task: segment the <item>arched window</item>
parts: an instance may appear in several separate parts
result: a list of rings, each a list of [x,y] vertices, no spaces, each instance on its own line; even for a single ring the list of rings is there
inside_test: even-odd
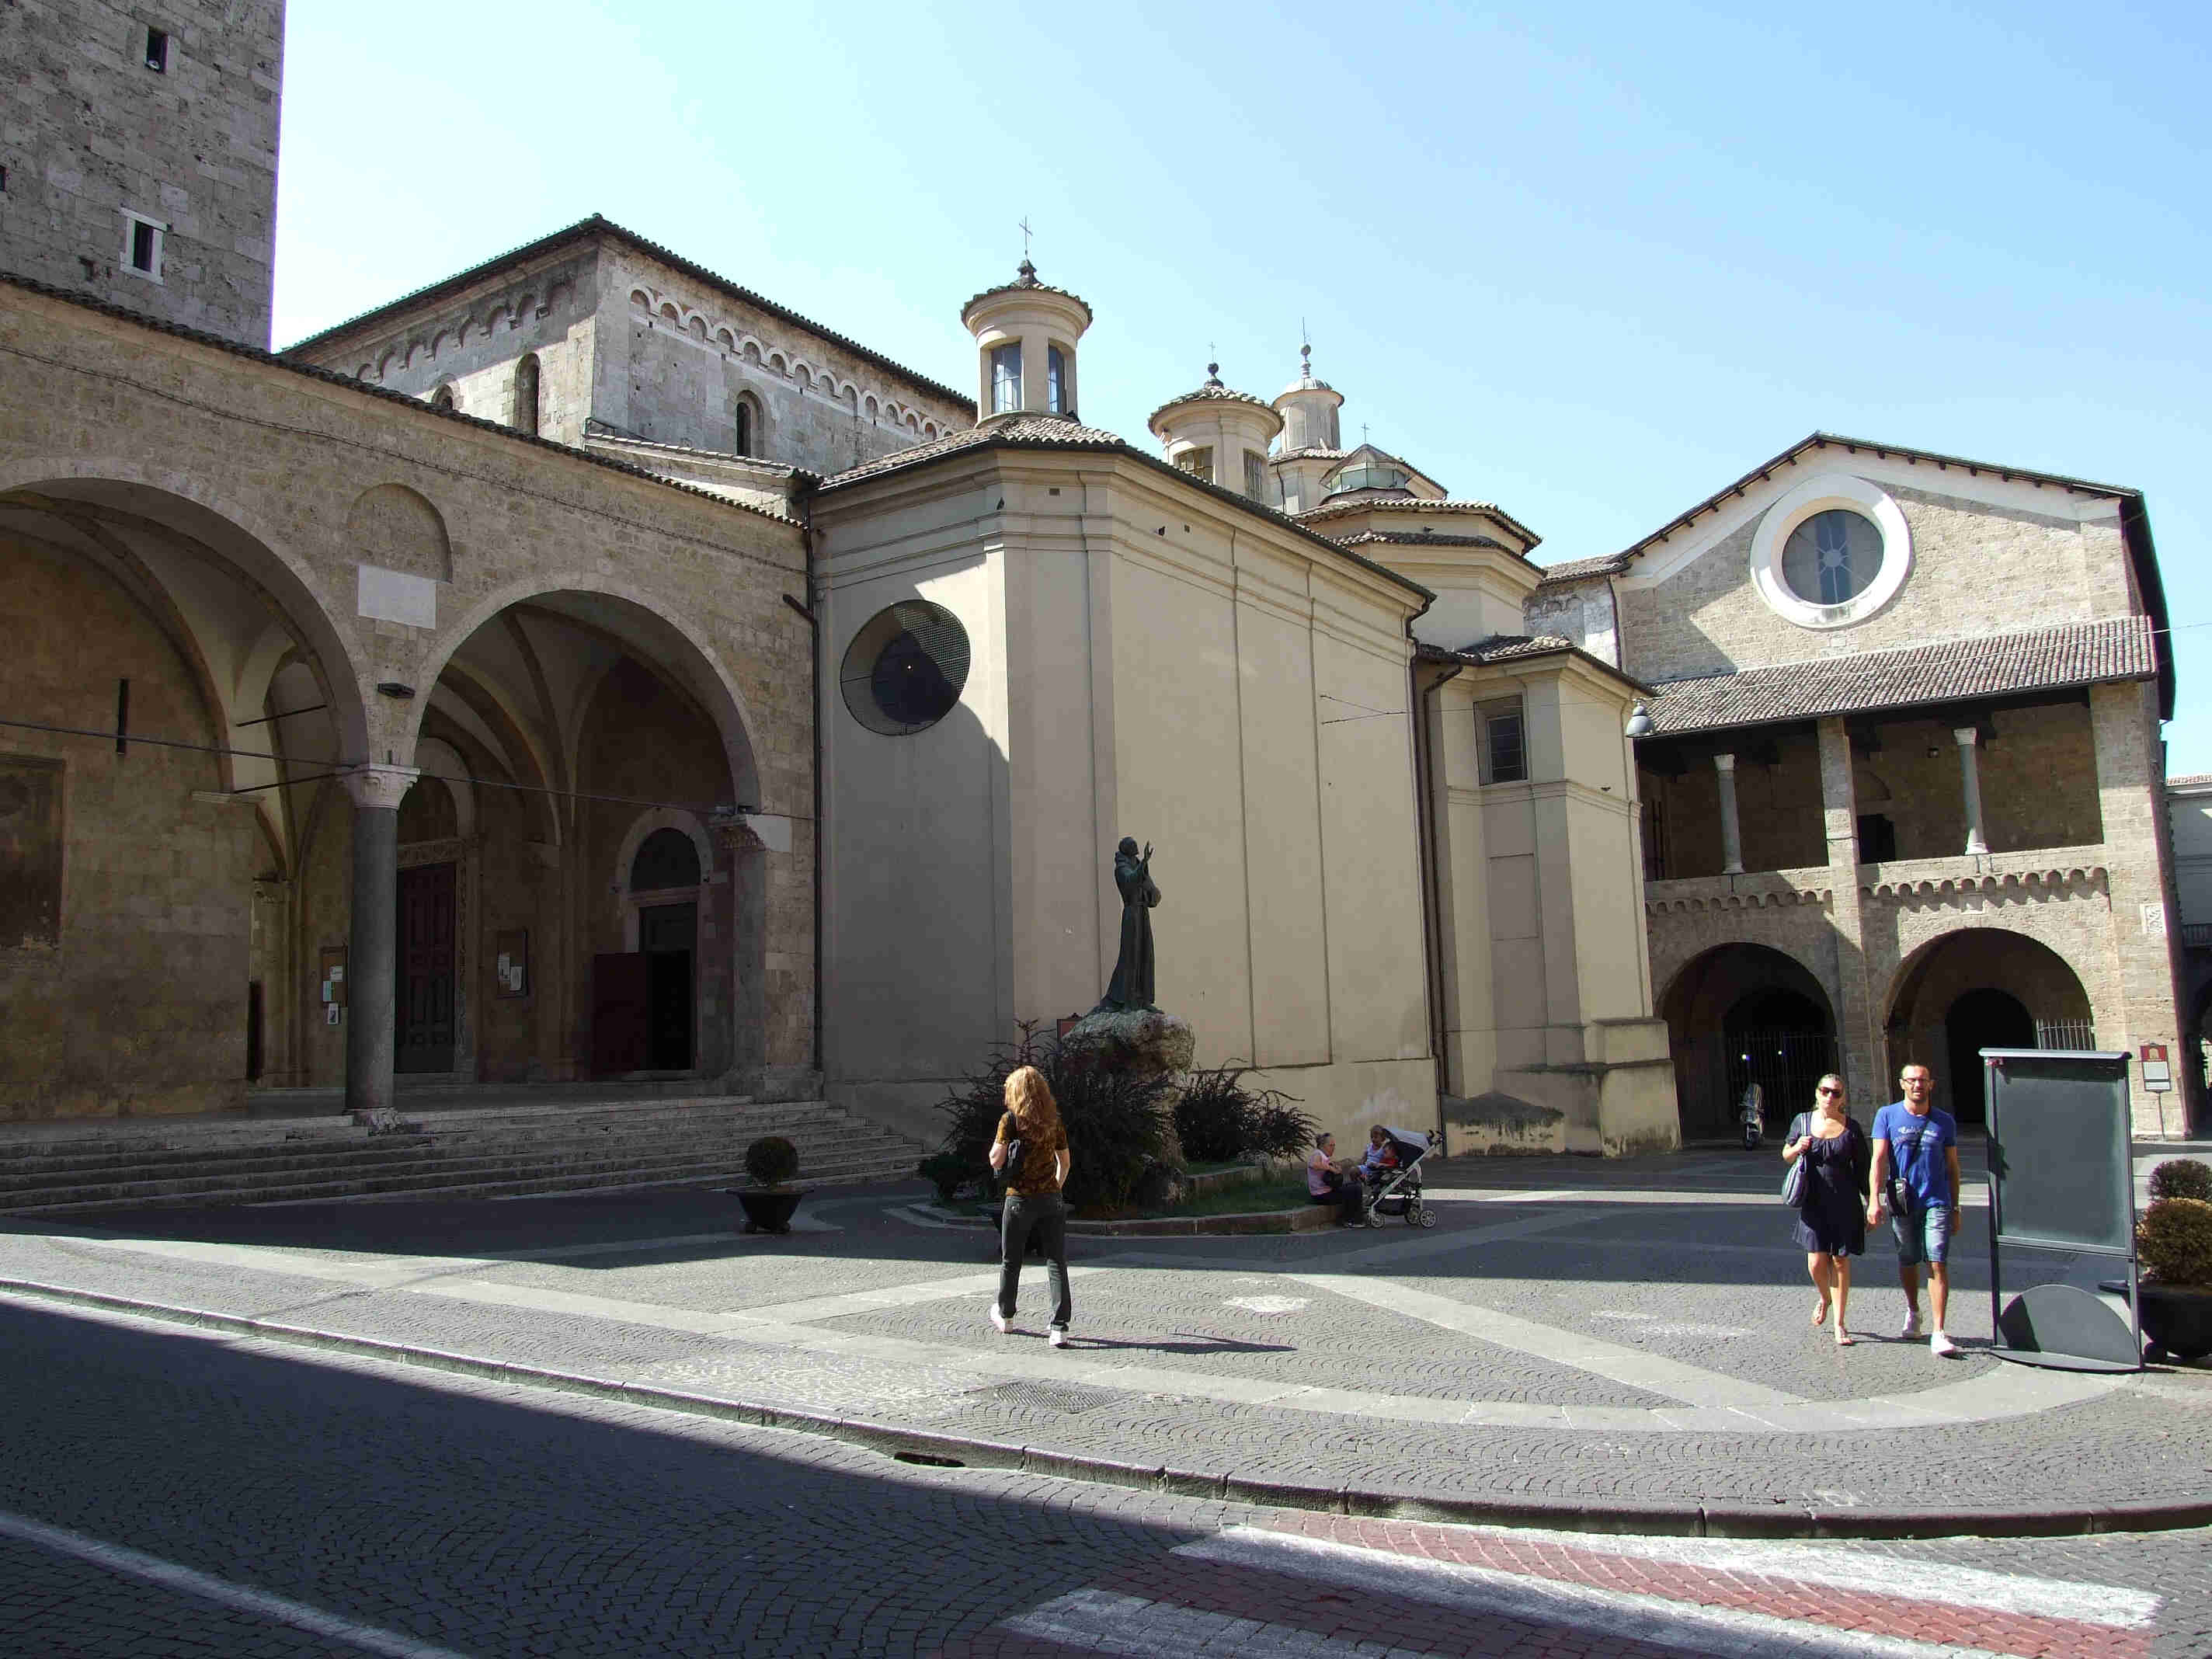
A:
[[[702,876],[696,848],[690,836],[677,829],[662,828],[647,836],[633,858],[629,883],[631,891],[649,891],[699,886]]]
[[[740,455],[751,454],[753,438],[751,413],[750,407],[741,398],[736,405],[735,412],[734,453]]]
[[[533,353],[525,356],[517,365],[514,384],[514,424],[516,429],[529,435],[538,435],[540,428],[540,368],[538,357]]]
[[[765,434],[763,416],[758,399],[750,392],[742,392],[736,398],[733,418],[733,452],[739,455],[760,456],[765,453]]]
[[[1058,346],[1050,346],[1048,350],[1048,397],[1047,406],[1049,412],[1064,415],[1069,412],[1066,393],[1065,357]]]
[[[1022,406],[1022,349],[1018,343],[995,348],[991,354],[994,413],[1019,410]]]
[[[452,411],[457,407],[453,386],[449,384],[441,384],[434,392],[430,399],[431,406],[442,410]]]

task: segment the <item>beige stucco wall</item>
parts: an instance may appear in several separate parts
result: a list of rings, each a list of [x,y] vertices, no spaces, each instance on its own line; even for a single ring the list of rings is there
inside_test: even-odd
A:
[[[825,496],[816,509],[827,677],[866,621],[896,598],[925,596],[954,611],[969,631],[974,665],[960,705],[940,724],[911,738],[878,738],[850,717],[834,684],[824,687],[830,1094],[935,1138],[929,1103],[1022,1022],[1085,1012],[1103,991],[1119,943],[1110,850],[1122,834],[1157,845],[1158,1005],[1194,1024],[1201,1066],[1249,1060],[1322,1119],[1346,1129],[1389,1113],[1432,1121],[1435,1098],[1425,1020],[1403,623],[1419,597],[1139,463],[1098,456],[979,453]]]

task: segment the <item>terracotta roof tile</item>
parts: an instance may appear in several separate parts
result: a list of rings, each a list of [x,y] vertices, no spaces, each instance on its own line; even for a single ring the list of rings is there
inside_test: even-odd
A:
[[[1559,562],[1543,567],[1540,586],[1562,585],[1620,573],[1627,569],[1631,562],[1626,555],[1617,554]]]
[[[1541,539],[1494,503],[1451,499],[1364,499],[1344,502],[1328,502],[1294,515],[1304,523],[1361,512],[1384,512],[1413,514],[1480,514],[1492,518],[1525,540],[1531,549]]]
[[[1505,544],[1486,536],[1452,534],[1427,532],[1379,532],[1370,530],[1348,537],[1338,538],[1340,545],[1350,547],[1370,544],[1407,545],[1480,547],[1510,552]]]
[[[2152,619],[2130,616],[1994,636],[1984,636],[1759,668],[1661,684],[1647,706],[1657,736],[2153,677],[2158,672]]]

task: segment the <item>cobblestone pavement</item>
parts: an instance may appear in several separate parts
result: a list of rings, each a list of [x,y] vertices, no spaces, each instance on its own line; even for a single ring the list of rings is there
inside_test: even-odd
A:
[[[1806,1323],[1812,1297],[1762,1160],[1693,1153],[1662,1160],[1503,1160],[1438,1172],[1439,1227],[1212,1241],[1079,1240],[1076,1342],[1059,1352],[1042,1342],[1042,1268],[1028,1271],[1018,1337],[988,1331],[989,1237],[915,1221],[915,1187],[835,1193],[805,1206],[811,1229],[780,1241],[736,1237],[727,1198],[705,1192],[532,1201],[112,1214],[80,1224],[0,1221],[0,1334],[20,1362],[0,1376],[9,1449],[0,1483],[0,1652],[2079,1652],[2212,1655],[2212,1538],[2199,1531],[1819,1546],[1694,1538],[1553,1538],[1223,1503],[1349,1488],[1363,1503],[1528,1504],[1528,1520],[1664,1533],[1802,1528],[1808,1516],[1939,1510],[1966,1535],[2054,1508],[2202,1502],[2212,1491],[2212,1373],[2174,1366],[2116,1380],[2025,1370],[1990,1358],[1985,1243],[1970,1212],[1950,1323],[1970,1353],[1949,1364],[1891,1336],[1903,1305],[1886,1251],[1861,1261],[1850,1350]],[[902,1428],[971,1468],[911,1468],[858,1445],[654,1409],[647,1390]],[[278,1598],[232,1602],[6,1526],[8,1514]],[[519,1378],[529,1370],[589,1377],[629,1396],[585,1401]],[[518,1369],[518,1381],[459,1379],[422,1369],[455,1354]],[[319,1638],[281,1616],[293,1601],[355,1623]],[[176,1323],[180,1310],[265,1322],[219,1335]],[[831,1592],[809,1576],[813,1550],[856,1577]],[[1129,1487],[1047,1479],[1074,1458]],[[380,1343],[412,1365],[301,1346]],[[88,1310],[88,1297],[167,1313],[158,1321]],[[579,1435],[608,1455],[563,1458]]]

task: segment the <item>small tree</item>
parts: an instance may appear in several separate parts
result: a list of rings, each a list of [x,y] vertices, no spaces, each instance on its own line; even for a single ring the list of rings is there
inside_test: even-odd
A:
[[[1174,1121],[1186,1157],[1202,1162],[1224,1162],[1249,1156],[1286,1156],[1310,1145],[1317,1126],[1282,1091],[1247,1088],[1241,1080],[1249,1067],[1233,1066],[1194,1073],[1174,1108]]]
[[[2164,1161],[2154,1168],[2147,1182],[2148,1194],[2153,1200],[2166,1198],[2182,1198],[2212,1201],[2212,1166],[2194,1158],[2179,1158]]]

